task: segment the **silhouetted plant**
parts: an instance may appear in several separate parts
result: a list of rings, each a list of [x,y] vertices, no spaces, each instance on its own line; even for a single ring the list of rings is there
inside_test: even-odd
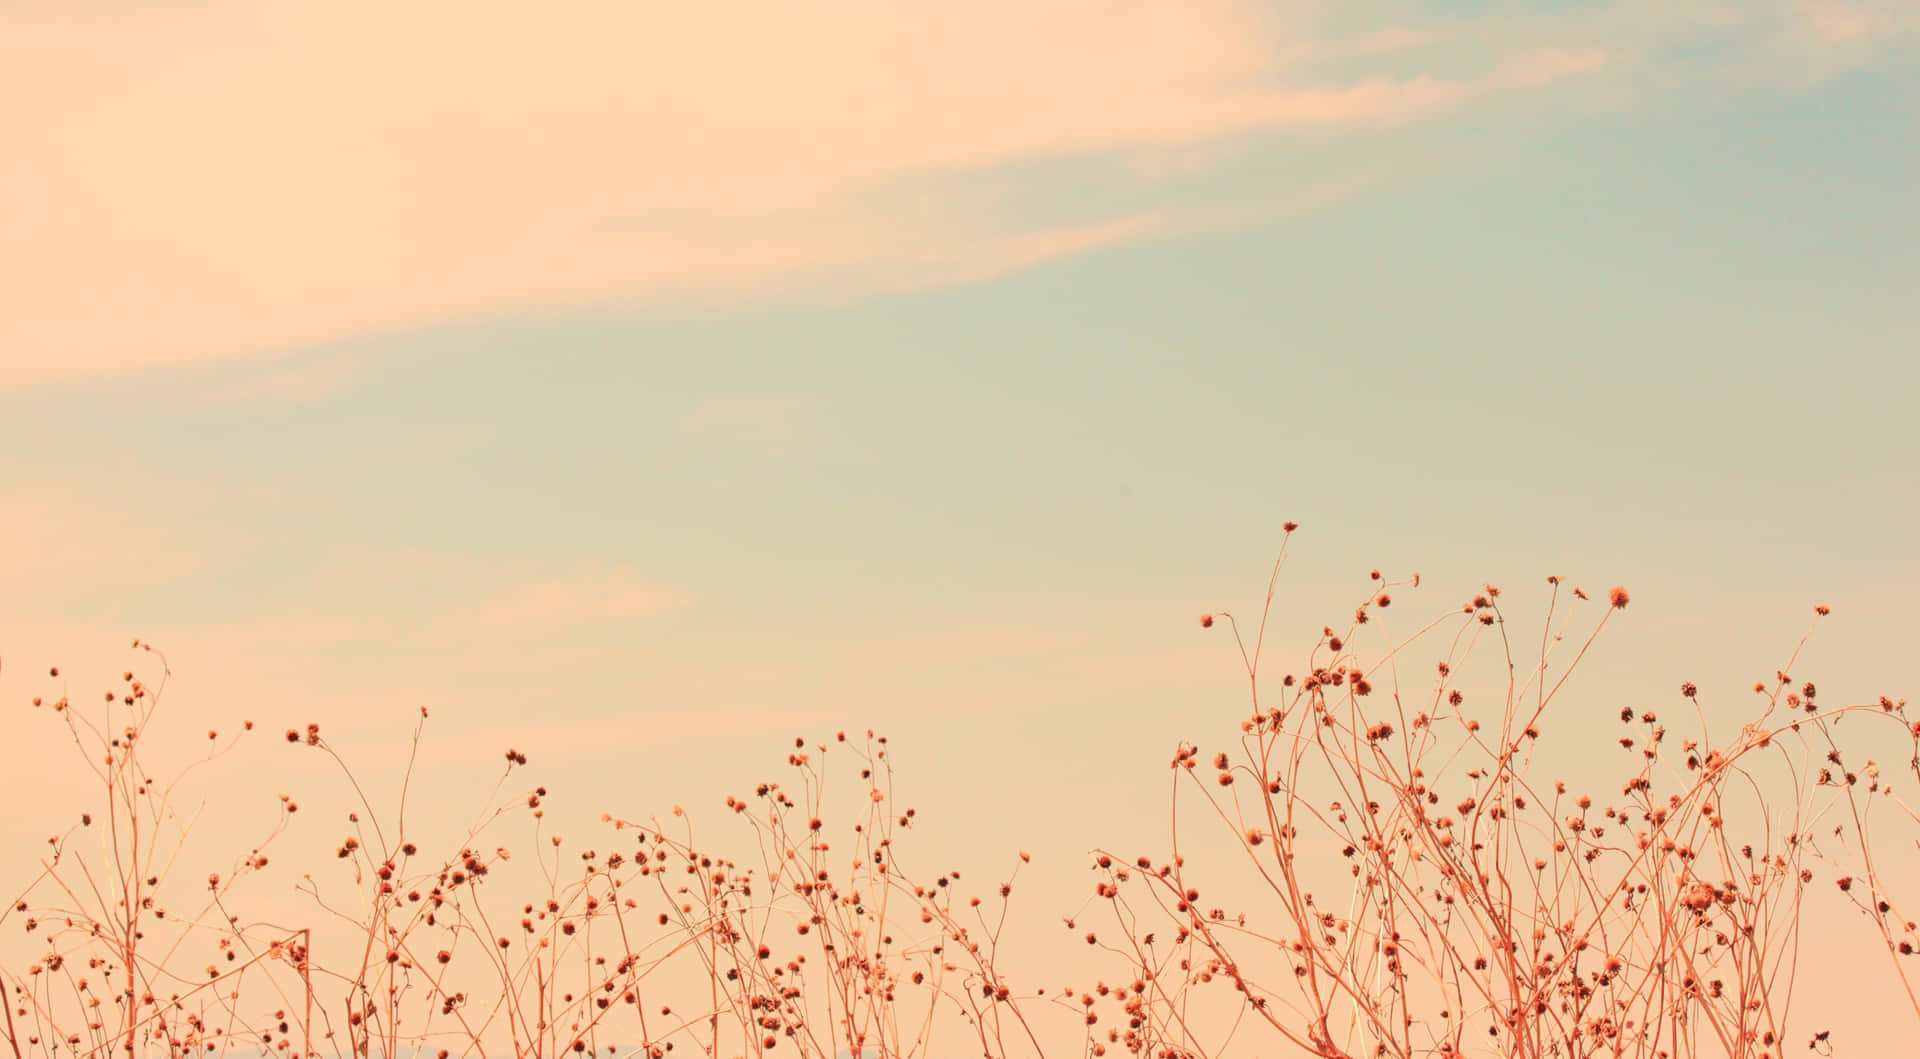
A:
[[[297,888],[316,918],[292,925],[247,917],[244,905],[301,805],[284,793],[260,842],[206,872],[179,863],[194,821],[175,805],[179,779],[231,752],[250,722],[160,783],[142,760],[168,675],[164,655],[135,640],[161,671],[151,685],[128,670],[96,720],[61,696],[32,702],[55,717],[99,786],[100,803],[52,838],[0,925],[18,925],[39,955],[0,977],[12,1054],[464,1055],[757,1055],[925,1057],[954,1026],[987,1058],[1046,1054],[1055,1035],[1091,1057],[1117,1052],[1167,1059],[1289,1052],[1335,1059],[1463,1055],[1780,1057],[1787,1045],[1801,910],[1821,876],[1871,924],[1920,1019],[1910,964],[1920,937],[1901,911],[1876,819],[1920,823],[1887,784],[1896,772],[1920,777],[1920,727],[1893,698],[1825,707],[1813,682],[1792,677],[1800,646],[1758,693],[1756,716],[1730,739],[1710,732],[1693,683],[1680,687],[1671,710],[1621,708],[1619,787],[1589,794],[1535,775],[1534,748],[1571,673],[1630,595],[1616,587],[1599,603],[1554,577],[1536,656],[1520,660],[1495,586],[1402,637],[1385,634],[1385,612],[1420,582],[1373,576],[1364,601],[1320,638],[1298,671],[1267,679],[1260,662],[1284,547],[1250,641],[1229,612],[1202,615],[1201,626],[1227,625],[1240,649],[1250,696],[1234,747],[1209,754],[1183,742],[1172,757],[1172,848],[1161,858],[1094,851],[1095,896],[1112,925],[1066,924],[1113,966],[1117,984],[1064,992],[1022,987],[999,953],[1022,852],[994,896],[961,896],[958,871],[920,882],[904,868],[899,843],[918,815],[894,804],[891,751],[884,736],[793,742],[787,783],[767,781],[724,805],[751,838],[749,857],[709,851],[677,805],[667,823],[604,814],[605,837],[581,850],[544,831],[545,786],[513,787],[529,759],[512,748],[476,822],[452,842],[411,833],[406,808],[428,712],[421,710],[395,810],[383,816],[317,723],[285,732],[291,752],[324,754],[337,765],[355,804],[330,858],[340,887],[304,870]],[[1194,808],[1227,836],[1241,864],[1235,909],[1181,847]],[[1837,742],[1840,722],[1857,714],[1906,760],[1856,759]],[[829,824],[827,758],[849,757],[854,818]],[[520,858],[484,836],[520,813],[533,833]],[[1475,653],[1497,655],[1491,694],[1464,676]],[[1437,642],[1438,657],[1400,674],[1415,644]],[[1599,609],[1567,644],[1583,603]]]

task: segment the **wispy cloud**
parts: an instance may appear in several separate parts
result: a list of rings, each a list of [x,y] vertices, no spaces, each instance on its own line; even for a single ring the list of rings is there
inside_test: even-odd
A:
[[[682,588],[645,581],[630,567],[617,565],[589,565],[567,576],[539,578],[504,587],[491,595],[474,611],[479,621],[491,626],[550,627],[556,624],[572,627],[630,620],[679,608],[694,602],[695,594]]]
[[[123,598],[154,587],[179,582],[211,567],[214,553],[195,543],[203,538],[161,499],[138,483],[53,479],[32,476],[0,483],[0,596],[51,619],[102,599]]]
[[[218,553],[203,530],[177,514],[166,498],[140,483],[28,476],[0,481],[0,655],[9,696],[21,688],[14,682],[52,666],[97,674],[120,662],[129,638],[149,631],[129,620],[131,601],[179,588],[216,566]]]
[[[700,400],[681,417],[681,426],[689,433],[704,439],[740,442],[771,450],[782,450],[804,440],[816,437],[824,427],[825,411],[819,399],[809,394],[778,393],[751,393],[714,396]]]
[[[1176,156],[1258,132],[1389,127],[1594,73],[1602,53],[1537,44],[1389,72],[1337,68],[1355,39],[1248,0],[1136,0],[1102,5],[1013,3],[902,6],[873,0],[806,8],[734,0],[701,6],[607,5],[569,17],[528,19],[510,5],[417,4],[379,14],[333,5],[191,5],[75,20],[0,11],[0,92],[49,102],[21,114],[9,137],[23,159],[4,176],[10,248],[0,264],[9,310],[0,316],[0,386],[217,358],[454,317],[640,301],[866,289],[970,279],[1116,241],[1182,229],[1180,213],[1132,208],[1097,217],[1029,217],[1013,229],[986,223],[941,191],[943,175],[1059,157]],[[255,396],[324,392],[343,369],[317,369],[234,391]]]
[[[1845,0],[1803,0],[1796,7],[1803,28],[1816,43],[1824,47],[1836,47],[1856,45],[1896,35],[1920,30],[1920,13],[1910,5],[1893,6],[1885,4],[1856,3]]]
[[[836,648],[828,654],[827,662],[852,672],[871,673],[899,669],[967,667],[989,662],[1062,653],[1084,646],[1084,637],[1068,635],[1055,626],[986,623],[962,625],[904,635],[855,641]]]
[[[361,375],[362,365],[345,356],[290,365],[277,364],[238,381],[216,386],[205,394],[207,400],[221,403],[268,401],[312,401],[340,394],[349,388]]]
[[[493,561],[433,552],[410,551],[317,570],[284,592],[278,604],[233,621],[216,621],[187,631],[198,638],[244,645],[260,639],[314,645],[365,643],[427,647],[465,645],[475,649],[561,640],[569,636],[591,636],[596,630],[654,616],[690,605],[698,598],[693,590],[647,578],[629,564],[587,561],[563,572],[551,572],[522,563]],[[365,606],[367,598],[382,598],[380,607]]]

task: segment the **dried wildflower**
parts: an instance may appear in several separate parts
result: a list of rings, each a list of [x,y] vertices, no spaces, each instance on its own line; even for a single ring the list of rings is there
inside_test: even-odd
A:
[[[1214,615],[1211,613],[1205,613],[1200,616],[1199,622],[1202,628],[1210,628],[1214,623]]]
[[[1630,599],[1628,591],[1622,586],[1614,586],[1609,593],[1609,602],[1614,609],[1622,609],[1626,607]]]

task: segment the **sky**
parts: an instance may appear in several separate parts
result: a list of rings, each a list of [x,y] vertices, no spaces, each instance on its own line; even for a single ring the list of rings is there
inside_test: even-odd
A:
[[[1737,728],[1749,683],[1777,669],[1817,602],[1835,611],[1806,655],[1848,701],[1920,687],[1912,646],[1920,460],[1911,424],[1920,371],[1920,7],[1910,2],[1112,2],[568,4],[535,16],[517,4],[0,3],[0,593],[0,694],[18,739],[62,739],[29,697],[113,682],[137,636],[166,650],[182,729],[323,725],[382,791],[394,787],[418,706],[429,706],[427,813],[467,814],[512,745],[553,778],[555,818],[707,808],[778,770],[795,735],[884,731],[939,859],[991,874],[1028,848],[1036,936],[1082,899],[1087,848],[1165,842],[1164,761],[1177,739],[1226,739],[1245,695],[1237,651],[1199,613],[1256,613],[1284,522],[1296,520],[1269,648],[1293,660],[1368,593],[1368,570],[1424,579],[1409,608],[1439,615],[1491,580],[1539,614],[1549,575],[1634,593],[1578,681],[1566,761],[1593,720],[1698,679]],[[322,769],[263,744],[222,783],[330,789]],[[0,791],[39,799],[78,781],[52,752],[17,762]],[[46,827],[24,816],[0,826],[11,847]],[[1035,941],[1037,967],[1074,967]]]

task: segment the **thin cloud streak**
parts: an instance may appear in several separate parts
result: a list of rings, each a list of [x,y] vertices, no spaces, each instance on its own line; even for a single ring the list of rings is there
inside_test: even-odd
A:
[[[324,399],[344,392],[362,377],[362,366],[344,356],[331,359],[289,366],[277,366],[239,381],[219,386],[205,393],[205,400],[216,403],[285,402],[297,403]]]
[[[630,567],[595,565],[566,576],[543,578],[501,590],[479,608],[479,621],[493,626],[575,626],[620,622],[651,616],[690,605],[696,598],[695,594],[682,588],[642,581]]]
[[[745,443],[773,451],[782,451],[799,442],[818,436],[827,424],[825,411],[817,398],[806,394],[750,393],[715,396],[701,400],[681,417],[680,425],[689,435],[702,440]]]
[[[214,567],[218,554],[192,525],[177,515],[160,497],[138,483],[104,480],[63,480],[28,475],[0,485],[0,592],[18,607],[49,617],[98,608],[100,602],[143,590],[179,583]]]
[[[1860,45],[1920,30],[1920,14],[1911,9],[1899,10],[1891,6],[1848,2],[1844,0],[1803,0],[1796,9],[1805,30],[1821,46],[1830,48]]]
[[[629,564],[609,562],[584,563],[565,573],[544,573],[511,563],[486,563],[439,553],[411,552],[371,561],[360,567],[325,567],[283,593],[273,606],[260,608],[237,620],[219,619],[181,624],[170,636],[231,651],[258,652],[281,644],[316,645],[377,644],[418,649],[485,650],[547,644],[654,617],[695,604],[699,595],[688,588],[647,579]],[[384,593],[400,601],[369,610],[357,600]]]
[[[1185,151],[1257,132],[1393,126],[1598,71],[1604,63],[1531,44],[1457,77],[1306,74],[1293,67],[1317,52],[1310,26],[1284,26],[1243,0],[1126,3],[1093,9],[998,2],[961,8],[855,3],[826,13],[738,3],[659,11],[612,5],[590,18],[519,19],[503,10],[432,4],[382,14],[378,32],[350,9],[319,5],[184,8],[78,21],[0,13],[0,90],[58,103],[22,115],[13,139],[32,164],[6,176],[12,240],[0,277],[15,305],[0,317],[0,387],[269,352],[354,334],[458,318],[687,298],[732,298],[965,281],[1108,243],[1180,230],[1177,217],[1136,214],[1066,223],[1045,218],[994,233],[939,196],[940,175],[1050,158]]]

